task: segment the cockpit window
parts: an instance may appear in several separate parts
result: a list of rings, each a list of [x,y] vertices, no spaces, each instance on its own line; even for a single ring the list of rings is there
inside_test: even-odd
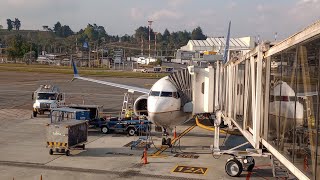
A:
[[[168,92],[162,91],[161,93],[161,97],[172,97],[172,92]]]
[[[178,92],[173,92],[173,96],[171,97],[178,98],[180,97]]]
[[[160,95],[160,91],[151,91],[149,95],[150,96],[159,96]]]
[[[162,92],[158,91],[151,91],[149,94],[149,96],[155,96],[166,97],[170,97],[179,98],[180,97],[178,92],[174,92],[160,91]]]

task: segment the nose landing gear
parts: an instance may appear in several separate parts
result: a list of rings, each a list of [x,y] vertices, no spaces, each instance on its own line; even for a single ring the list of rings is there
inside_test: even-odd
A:
[[[171,138],[167,137],[169,136],[169,134],[166,130],[166,128],[163,128],[163,131],[162,138],[163,136],[162,141],[162,145],[166,145],[170,147],[172,147]]]

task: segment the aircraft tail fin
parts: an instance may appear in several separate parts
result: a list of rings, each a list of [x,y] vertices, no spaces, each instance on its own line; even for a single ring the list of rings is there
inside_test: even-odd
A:
[[[78,71],[76,66],[74,60],[72,60],[72,65],[74,73],[74,78],[77,77],[79,77]]]
[[[231,21],[229,21],[228,32],[227,33],[226,42],[225,49],[223,57],[223,61],[225,64],[228,60],[229,46],[230,39],[230,35]]]

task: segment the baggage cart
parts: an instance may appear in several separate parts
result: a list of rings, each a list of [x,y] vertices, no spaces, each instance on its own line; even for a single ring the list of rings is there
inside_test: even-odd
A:
[[[46,135],[47,142],[47,146],[49,149],[49,153],[51,156],[54,152],[59,153],[65,153],[66,157],[70,155],[70,150],[76,148],[80,148],[85,149],[85,144],[83,143],[87,142],[88,136],[88,126],[87,121],[79,120],[65,120],[67,121],[62,121],[56,122],[49,124],[47,124]]]

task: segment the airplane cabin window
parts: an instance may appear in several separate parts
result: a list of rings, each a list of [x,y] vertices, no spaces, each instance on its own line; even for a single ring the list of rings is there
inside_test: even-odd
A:
[[[162,91],[161,93],[161,97],[173,97],[173,92],[168,92]]]
[[[150,96],[159,96],[160,95],[160,91],[151,91],[150,94]]]

